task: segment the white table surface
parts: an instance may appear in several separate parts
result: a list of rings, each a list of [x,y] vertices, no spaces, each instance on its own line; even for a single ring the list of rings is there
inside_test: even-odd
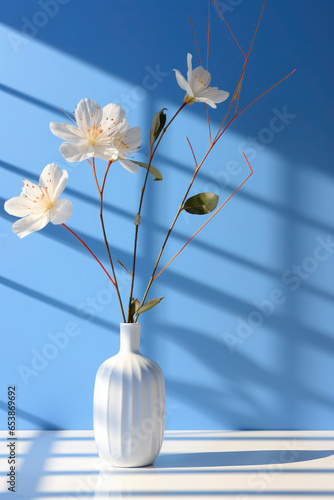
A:
[[[17,431],[17,490],[15,494],[7,492],[6,476],[8,472],[7,453],[7,432],[0,432],[1,483],[0,487],[1,497],[15,500],[24,499],[36,499],[40,500],[93,498],[97,499],[120,498],[155,499],[164,497],[205,499],[216,498],[245,500],[259,496],[263,499],[300,499],[334,498],[334,431],[246,432],[199,431],[167,431],[161,453],[153,466],[135,469],[120,469],[105,467],[98,457],[92,431]]]

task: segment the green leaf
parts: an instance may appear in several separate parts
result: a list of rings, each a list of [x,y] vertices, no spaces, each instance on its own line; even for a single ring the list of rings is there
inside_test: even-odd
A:
[[[149,171],[154,177],[154,181],[159,181],[163,180],[163,177],[159,170],[154,167],[151,164]],[[148,167],[148,164],[145,163],[132,160],[133,161],[139,166],[146,169],[147,171]]]
[[[163,108],[155,114],[153,118],[149,136],[150,142],[150,148],[151,150],[154,143],[157,139],[162,131],[165,125],[166,121],[166,114],[164,114],[164,110],[168,108]]]
[[[139,225],[141,222],[141,215],[138,213],[137,212],[134,223],[135,225]]]
[[[216,207],[218,203],[219,199],[218,195],[211,193],[200,193],[196,195],[189,198],[185,203],[183,209],[189,212],[187,213],[200,215],[207,214],[213,211]]]
[[[151,309],[161,302],[164,298],[165,297],[161,297],[161,298],[152,299],[147,302],[140,307],[137,311],[136,314],[139,315]]]
[[[140,303],[138,299],[136,298],[135,300],[133,297],[131,302],[130,309],[130,315],[129,322],[133,323],[134,321],[134,316],[137,312],[140,305]]]

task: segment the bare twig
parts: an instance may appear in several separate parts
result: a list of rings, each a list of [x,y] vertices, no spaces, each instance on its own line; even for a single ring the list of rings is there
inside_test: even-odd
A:
[[[139,204],[139,208],[137,214],[139,219],[140,219],[144,195],[147,183],[148,176],[151,164],[157,149],[162,139],[168,128],[187,103],[183,103],[162,131],[154,149],[150,153],[150,157],[148,167],[147,169],[143,186],[141,190],[141,194]],[[133,293],[135,277],[136,266],[137,244],[138,239],[139,223],[135,227],[134,250],[133,254],[133,258],[132,277],[131,282],[129,302],[128,311],[128,321],[130,321],[130,312],[131,302],[133,297]]]
[[[105,174],[101,190],[97,178],[95,167],[95,158],[93,157],[92,167],[97,187],[100,197],[100,218],[103,235],[105,244],[107,251],[110,264],[112,271],[116,291],[120,305],[123,321],[126,322],[124,311],[116,275],[110,250],[106,232],[105,227],[103,213],[103,193],[106,179],[110,166],[112,162],[109,161]]]
[[[221,16],[225,23],[233,38],[240,50],[245,58],[246,60],[246,56],[240,45],[237,40],[228,24],[219,7],[216,1],[217,0],[214,0],[214,2]]]
[[[60,224],[67,229],[71,234],[77,238],[88,251],[98,263],[106,274],[114,286],[116,286],[115,283],[103,265],[100,261],[88,246],[75,232],[66,225],[63,223],[64,224]]]
[[[195,154],[192,146],[190,141],[188,137],[186,138],[191,150],[194,160],[196,168],[198,168],[198,166]]]
[[[201,57],[198,43],[194,27],[192,21],[191,17],[189,14],[189,18],[191,25],[194,36],[197,49],[197,51],[198,53],[201,66],[204,66],[202,65],[202,61]]]
[[[251,171],[251,172],[247,177],[235,190],[225,201],[210,217],[198,230],[185,244],[165,266],[153,279],[154,280],[159,276],[162,274],[162,273],[176,258],[185,248],[199,233],[211,220],[226,204],[234,195],[245,183],[251,176],[253,173],[253,171],[247,158],[244,152],[242,152],[244,156]]]

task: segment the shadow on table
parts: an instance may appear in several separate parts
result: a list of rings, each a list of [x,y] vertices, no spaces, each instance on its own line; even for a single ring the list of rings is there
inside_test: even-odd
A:
[[[238,466],[261,465],[274,465],[301,462],[323,458],[330,456],[334,454],[334,450],[273,450],[241,451],[211,452],[176,454],[164,454],[159,456],[155,462],[155,468],[169,468],[192,467],[196,468],[203,467]]]

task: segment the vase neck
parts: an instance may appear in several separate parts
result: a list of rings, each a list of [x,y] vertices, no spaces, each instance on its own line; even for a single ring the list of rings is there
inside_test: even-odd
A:
[[[140,323],[120,323],[120,352],[125,353],[123,352],[139,353],[140,343]]]

